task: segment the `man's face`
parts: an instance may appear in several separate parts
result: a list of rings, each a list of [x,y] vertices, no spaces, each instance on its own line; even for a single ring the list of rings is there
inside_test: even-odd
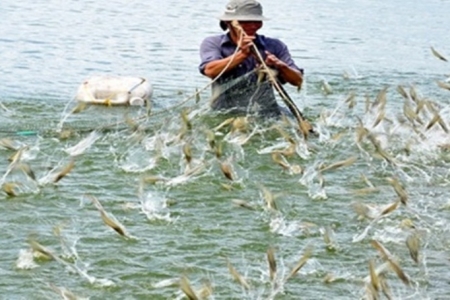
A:
[[[261,21],[239,21],[240,26],[241,26],[246,34],[250,36],[254,36],[259,29],[263,26],[263,22]]]

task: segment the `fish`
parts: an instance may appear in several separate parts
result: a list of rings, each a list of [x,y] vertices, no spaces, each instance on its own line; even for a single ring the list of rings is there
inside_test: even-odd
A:
[[[402,281],[405,285],[410,286],[410,281],[408,277],[400,267],[394,260],[390,259],[388,261],[392,270],[393,270]]]
[[[241,275],[239,273],[232,265],[227,259],[227,265],[230,273],[235,281],[236,281],[243,287],[248,290],[250,289],[250,286],[244,277]]]
[[[167,181],[167,178],[161,177],[163,176],[156,175],[152,175],[150,176],[146,176],[143,178],[143,182],[147,183],[154,184],[161,181]]]
[[[426,127],[425,130],[429,130],[431,128],[437,123],[439,123],[440,126],[443,131],[447,133],[449,132],[447,125],[444,121],[440,116],[438,113],[435,113],[434,117],[432,118]]]
[[[263,198],[268,208],[272,210],[278,210],[275,200],[275,196],[265,187],[261,185],[260,184],[260,188],[262,192]]]
[[[443,61],[447,62],[447,59],[438,52],[435,48],[431,46],[431,48],[430,46],[433,55],[439,59]]]
[[[357,126],[355,131],[356,135],[356,143],[361,143],[361,142],[365,137],[369,135],[369,130],[363,126],[362,122],[363,121],[359,120],[360,121],[358,127]]]
[[[18,187],[18,183],[12,182],[4,182],[2,185],[2,190],[10,197],[14,197],[18,195],[16,188]]]
[[[31,168],[29,164],[21,162],[16,166],[21,170],[29,177],[33,180],[36,180],[36,177],[34,172]]]
[[[213,149],[215,150],[214,153],[216,158],[219,159],[222,157],[222,152],[223,154],[222,147],[222,143],[220,142],[221,143],[217,143],[215,148]]]
[[[104,223],[115,231],[122,236],[126,237],[130,237],[126,231],[125,227],[122,224],[115,220],[106,212],[101,204],[97,198],[93,196],[89,195],[86,197],[89,197],[93,203],[95,207],[99,210],[101,217]]]
[[[387,152],[383,150],[379,142],[374,134],[369,133],[367,136],[367,137],[374,147],[375,149],[375,153],[382,157],[384,159],[391,164],[395,164],[394,160],[393,159]]]
[[[181,289],[189,300],[199,300],[199,298],[193,290],[188,279],[184,276],[183,276],[180,281],[180,287]]]
[[[220,161],[220,168],[225,177],[231,181],[234,181],[234,178],[235,176],[230,163],[226,161],[222,161],[221,163]]]
[[[364,195],[372,193],[377,193],[381,190],[379,188],[375,187],[367,187],[365,188],[357,189],[352,191],[354,194],[359,195]]]
[[[375,100],[372,104],[372,107],[377,107],[381,110],[383,110],[386,104],[386,99],[388,88],[389,87],[384,87],[377,95],[376,99]]]
[[[319,169],[321,172],[333,170],[341,167],[348,166],[352,165],[357,159],[357,157],[351,157],[345,160],[339,161],[330,165],[321,167]]]
[[[324,276],[323,281],[324,283],[328,284],[333,282],[337,280],[336,276],[335,275],[331,273],[328,273]]]
[[[380,288],[380,283],[378,275],[375,269],[375,263],[373,259],[372,258],[369,262],[369,269],[370,279],[370,283],[375,291],[376,291],[378,295],[378,292]]]
[[[443,89],[450,90],[450,83],[439,81],[437,81],[437,85],[441,88]]]
[[[272,247],[267,250],[267,258],[269,266],[269,276],[271,281],[273,282],[275,279],[277,270],[277,266],[275,258],[274,250]]]
[[[208,129],[208,130],[205,131],[207,141],[210,148],[211,149],[215,149],[216,145],[215,134],[213,131]]]
[[[397,88],[397,92],[405,99],[409,99],[409,96],[407,92],[402,85],[398,85]]]
[[[54,177],[56,178],[52,181],[55,183],[59,182],[59,181],[67,175],[73,168],[75,164],[75,160],[73,159]]]
[[[253,206],[246,201],[245,200],[237,199],[233,199],[231,200],[234,205],[251,210],[255,210],[254,206]]]
[[[379,276],[379,281],[381,289],[386,298],[389,300],[393,299],[392,294],[386,280],[384,276]]]
[[[379,242],[377,240],[373,240],[372,239],[371,244],[375,249],[379,251],[381,256],[384,259],[382,260],[387,260],[391,257],[392,257],[391,253]]]
[[[371,244],[374,248],[378,250],[382,258],[388,262],[391,268],[397,275],[402,281],[405,285],[409,286],[410,285],[410,281],[409,279],[398,264],[398,263],[394,261],[392,254],[379,242],[375,240],[371,240]]]
[[[12,166],[18,163],[22,158],[24,152],[29,149],[29,146],[25,146],[21,147],[11,156],[7,159],[10,161],[10,166]]]
[[[240,132],[247,132],[248,128],[248,118],[246,117],[235,117],[231,124],[232,128],[231,127],[231,132],[239,131]]]
[[[304,139],[307,140],[309,133],[314,132],[313,129],[312,125],[306,120],[302,118],[301,118],[299,122],[299,126],[300,132],[301,132]]]
[[[52,259],[57,261],[60,260],[51,250],[42,245],[38,242],[31,238],[30,239],[29,237],[28,242],[33,251],[37,252],[48,259]]]
[[[234,190],[234,189],[233,185],[230,184],[220,183],[221,187],[226,190],[229,191]]]
[[[4,138],[0,139],[0,147],[2,147],[6,149],[16,151],[20,149],[20,148],[19,144],[15,141],[12,140],[8,138]]]
[[[286,159],[281,153],[274,151],[271,154],[272,160],[279,165],[285,170],[289,170],[291,166]]]
[[[372,126],[372,128],[375,128],[385,117],[385,111],[383,110],[381,111],[380,111],[377,117]]]
[[[69,129],[64,129],[66,130],[61,130],[58,135],[58,136],[60,140],[64,140],[68,139],[74,135],[74,131],[73,131]]]
[[[321,82],[321,89],[324,93],[326,95],[332,94],[333,92],[333,90],[329,83],[324,79]]]
[[[326,249],[330,251],[335,251],[339,248],[338,247],[334,239],[334,236],[335,234],[333,230],[330,226],[326,226],[325,228],[321,228],[320,232],[323,234],[323,238],[326,246]]]
[[[203,286],[203,287],[196,292],[196,295],[198,295],[199,299],[206,299],[212,295],[213,293],[213,288],[210,282],[208,280]]]
[[[71,156],[77,156],[82,154],[86,150],[90,147],[101,137],[100,133],[94,130],[90,134],[75,145],[71,147],[65,149],[64,151]]]
[[[312,247],[308,247],[305,251],[304,253],[297,264],[294,267],[287,276],[285,280],[287,281],[287,280],[291,278],[298,273],[298,272],[307,262],[312,255],[313,249]]]
[[[356,100],[355,102],[356,95],[355,91],[351,91],[349,95],[347,97],[344,102],[348,104],[348,108],[351,109],[356,105]]]
[[[418,234],[414,232],[409,235],[406,240],[406,244],[409,251],[410,255],[414,262],[418,263],[420,261],[419,260],[420,238]]]
[[[420,124],[422,124],[423,123],[418,116],[418,114],[411,106],[408,102],[409,101],[405,101],[403,107],[403,113],[407,119],[408,120],[409,120],[411,124],[414,124],[415,120],[416,121]]]
[[[183,151],[184,157],[186,160],[188,164],[192,161],[192,152],[190,142],[186,142],[183,146]]]
[[[408,200],[408,196],[405,189],[404,188],[400,183],[397,178],[393,177],[388,177],[387,180],[393,187],[396,193],[399,197],[402,204],[407,205]]]
[[[213,129],[214,132],[218,131],[224,127],[231,124],[234,121],[235,117],[230,117],[232,118],[229,118],[224,121],[217,126]]]
[[[192,124],[190,120],[189,119],[188,115],[188,111],[187,109],[183,109],[181,113],[181,118],[183,122],[184,127],[189,131],[192,129]]]
[[[195,90],[195,102],[197,105],[200,101],[201,100],[200,96],[200,92],[197,87]]]

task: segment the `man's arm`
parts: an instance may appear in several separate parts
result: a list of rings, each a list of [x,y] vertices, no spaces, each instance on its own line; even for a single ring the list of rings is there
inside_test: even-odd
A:
[[[237,51],[236,55],[232,55],[222,59],[212,61],[206,64],[203,70],[204,74],[205,75],[210,78],[212,79],[216,78],[227,66],[226,70],[230,70],[236,67],[248,57],[249,56],[241,51]]]
[[[236,67],[240,64],[251,55],[251,49],[252,43],[255,37],[246,36],[241,39],[239,48],[235,54],[224,58],[221,55],[220,46],[210,40],[206,39],[202,44],[200,48],[200,52],[202,60],[203,61],[200,67],[201,72],[208,77],[212,79],[217,77],[225,68],[228,68],[224,71],[231,70]]]
[[[303,80],[303,75],[298,69],[291,67],[286,63],[277,57],[273,54],[267,51],[266,52],[266,61],[265,61],[268,66],[275,67],[279,72],[279,76],[280,76],[287,82],[288,82],[293,85],[299,87],[301,87]]]

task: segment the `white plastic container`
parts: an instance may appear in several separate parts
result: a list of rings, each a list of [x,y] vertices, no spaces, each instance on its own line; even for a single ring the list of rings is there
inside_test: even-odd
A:
[[[137,77],[126,77],[106,75],[104,76],[95,76],[88,79],[82,83],[78,89],[76,97],[77,101],[95,104],[112,105],[131,105],[135,106],[142,105],[149,101],[153,91],[151,85],[145,78]]]

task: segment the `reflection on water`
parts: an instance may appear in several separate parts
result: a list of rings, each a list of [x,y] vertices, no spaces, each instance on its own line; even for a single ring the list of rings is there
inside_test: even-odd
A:
[[[254,122],[227,125],[214,130],[225,118],[204,115],[209,91],[202,92],[200,103],[189,102],[184,122],[179,108],[158,115],[162,108],[179,102],[209,82],[198,73],[198,45],[206,35],[221,33],[217,18],[225,3],[206,1],[125,1],[49,1],[41,3],[5,0],[2,4],[0,35],[1,68],[0,103],[0,152],[3,156],[0,200],[3,204],[1,241],[0,288],[4,297],[54,299],[55,295],[138,299],[143,298],[182,298],[178,280],[184,274],[197,295],[212,293],[211,299],[275,299],[359,298],[376,289],[369,279],[369,260],[390,287],[392,298],[449,298],[448,263],[449,252],[448,201],[449,126],[448,91],[435,84],[450,75],[449,65],[431,54],[431,45],[450,59],[448,1],[436,1],[407,3],[358,1],[345,2],[263,1],[267,20],[261,33],[284,39],[298,64],[306,69],[306,83],[301,93],[286,87],[321,135],[305,143],[292,125],[281,123],[276,127]],[[154,85],[153,112],[148,119],[144,108],[90,107],[74,116],[65,114],[80,82],[91,76],[104,73],[147,77]],[[86,195],[96,196],[107,211],[137,239],[123,239],[105,225],[94,206],[86,199]],[[274,248],[277,271],[268,270],[266,254],[268,247]],[[393,272],[388,265],[397,265],[407,274],[410,284]],[[392,254],[381,256],[372,239],[374,238]],[[292,278],[288,276],[303,259],[305,263]],[[227,269],[227,257],[239,275]],[[55,183],[56,179],[67,166],[67,174]],[[226,178],[226,168],[231,168],[232,180]],[[326,94],[324,84],[331,85]]]

